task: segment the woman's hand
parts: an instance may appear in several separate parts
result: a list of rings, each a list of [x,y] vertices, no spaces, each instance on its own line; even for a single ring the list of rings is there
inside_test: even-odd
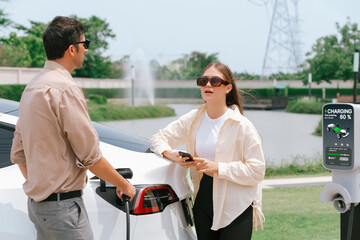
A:
[[[196,162],[194,161],[185,161],[190,158],[186,157],[181,157],[181,156],[178,151],[174,150],[165,150],[162,154],[164,157],[172,161],[177,163],[181,166],[186,167],[186,168],[192,166],[196,166]]]
[[[196,163],[196,168],[199,173],[204,173],[212,177],[216,173],[218,173],[218,163],[204,158],[194,158],[194,162]]]

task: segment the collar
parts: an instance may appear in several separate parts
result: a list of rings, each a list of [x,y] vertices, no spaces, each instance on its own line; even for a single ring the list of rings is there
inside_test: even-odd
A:
[[[48,60],[45,62],[44,69],[54,70],[59,72],[63,75],[75,82],[71,75],[64,66],[54,61]]]
[[[236,121],[240,122],[243,117],[244,117],[240,112],[239,110],[235,104],[234,104],[229,107],[232,110],[229,116],[229,118],[235,121]],[[206,104],[203,104],[198,107],[198,115],[202,115],[205,114],[206,108]]]
[[[233,119],[232,120],[240,122],[244,116],[241,114],[237,106],[234,104],[235,105],[231,105],[230,108],[232,110],[233,110],[230,115],[229,118]]]

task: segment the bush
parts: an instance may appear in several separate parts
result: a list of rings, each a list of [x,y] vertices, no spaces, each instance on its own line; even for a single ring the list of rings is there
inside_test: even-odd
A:
[[[313,135],[318,136],[322,136],[322,119],[321,119],[318,124],[314,132],[313,131]]]
[[[193,87],[195,88],[156,88],[154,93],[156,98],[201,98],[201,93],[200,88]],[[89,98],[90,95],[100,95],[104,96],[108,98],[126,98],[126,93],[127,89],[121,88],[101,88],[103,89],[97,88],[84,88],[83,90],[86,98]],[[240,89],[243,91],[257,97],[270,97],[275,96],[275,92],[274,88],[260,88],[256,89]],[[280,89],[278,96],[285,96],[289,93],[287,88],[285,89]]]
[[[192,88],[155,88],[155,98],[201,98],[200,88],[196,87]],[[100,95],[104,96],[108,98],[126,98],[127,94],[127,88],[82,88],[86,98],[88,98],[92,95]],[[12,100],[19,101],[22,93],[26,86],[27,85],[23,85],[12,84],[10,85],[0,85],[0,98],[3,98]],[[308,96],[308,88],[286,88],[282,89],[278,89],[277,97],[287,96],[289,97],[296,96]],[[275,88],[263,88],[249,89],[239,88],[243,91],[252,95],[256,97],[275,97]],[[336,94],[339,92],[341,96],[353,94],[353,88],[344,88],[340,89],[334,88],[326,88],[326,97],[336,97]],[[311,91],[312,96],[317,97],[322,97],[322,89],[313,88]],[[358,89],[358,95],[360,95],[360,89]]]
[[[156,88],[155,91],[155,97],[158,98],[201,98],[201,93],[200,88]]]
[[[289,96],[308,96],[309,94],[309,89],[307,88],[289,88],[288,92]],[[321,97],[322,95],[322,89],[316,88],[312,88],[311,90],[311,94],[312,96],[316,96]],[[326,89],[326,94],[328,94],[328,89]],[[336,96],[336,93],[335,94]]]
[[[140,119],[149,118],[166,117],[175,116],[175,110],[167,106],[158,105],[150,106],[143,106],[133,107],[125,106],[114,104],[110,102],[105,105],[92,104],[88,104],[89,113],[91,120],[96,121],[110,121],[119,120]]]
[[[201,98],[201,95],[200,88],[158,88],[154,89],[155,98]],[[118,89],[112,88],[102,88],[104,89],[96,88],[85,88],[83,89],[85,96],[85,97],[89,98],[91,94],[92,95],[100,95],[104,96],[108,98],[126,98],[127,96],[127,89],[123,88],[116,88]]]
[[[13,84],[11,85],[0,85],[0,98],[8,99],[11,100],[16,101],[20,101],[22,93],[24,90],[26,86],[27,85]]]
[[[334,88],[326,88],[325,93],[327,97],[336,97],[338,92],[341,96],[348,95],[353,95],[353,89],[351,88],[338,88],[340,89]],[[308,96],[309,92],[309,89],[307,88],[289,88],[289,96]],[[320,88],[312,88],[311,91],[311,95],[313,96],[322,97],[322,89]],[[360,94],[360,89],[358,89],[358,94]]]
[[[107,102],[107,98],[105,96],[99,95],[90,95],[89,98],[89,100],[93,102],[93,103],[100,104],[106,104]]]
[[[322,114],[322,108],[324,104],[324,103],[311,100],[301,99],[303,100],[295,101],[290,101],[287,106],[286,108],[286,112],[299,113],[318,114]]]
[[[266,88],[248,89],[240,89],[243,91],[257,97],[274,97],[275,95],[279,97],[284,97],[289,95],[289,88],[287,87],[279,89],[271,88]]]
[[[256,97],[271,97],[275,96],[275,92],[274,88],[258,88],[254,89],[239,89],[242,91]]]
[[[83,91],[86,98],[89,98],[91,94],[92,95],[100,95],[104,96],[108,98],[125,98],[126,96],[126,89],[120,88],[83,88]]]

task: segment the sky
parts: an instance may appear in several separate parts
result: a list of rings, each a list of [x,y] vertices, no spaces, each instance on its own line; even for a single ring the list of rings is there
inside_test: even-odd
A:
[[[146,60],[155,59],[162,65],[179,58],[194,51],[204,52],[208,54],[218,53],[219,60],[229,66],[232,71],[260,74],[263,63],[269,31],[272,9],[272,4],[270,0],[266,7],[262,4],[265,0],[122,0],[63,0],[59,1],[43,0],[8,0],[4,2],[0,0],[0,6],[15,23],[30,27],[30,20],[47,23],[59,15],[65,16],[76,15],[82,18],[88,18],[95,15],[109,23],[110,27],[116,35],[115,40],[109,40],[109,48],[103,56],[110,56],[112,60],[119,60],[125,55],[133,56],[140,51]],[[350,23],[360,23],[360,0],[298,0],[298,10],[300,21],[301,58],[305,61],[305,53],[309,51],[318,38],[337,33],[335,23],[337,22],[344,26],[350,16]],[[293,13],[293,0],[288,0],[290,14]]]

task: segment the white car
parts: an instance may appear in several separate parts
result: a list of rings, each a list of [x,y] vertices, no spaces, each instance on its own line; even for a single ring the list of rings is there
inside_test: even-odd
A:
[[[137,193],[130,205],[130,237],[134,240],[154,239],[158,240],[165,239],[196,239],[196,234],[193,226],[192,205],[190,198],[193,189],[188,171],[174,163],[156,155],[148,151],[148,141],[139,137],[129,135],[117,130],[97,123],[93,123],[100,139],[100,146],[103,154],[116,169],[136,187]],[[12,164],[10,160],[10,151],[12,143],[14,129],[18,118],[18,102],[0,99],[0,240],[12,239],[36,239],[36,231],[27,214],[27,197],[24,193],[22,187],[24,179],[17,166]],[[84,190],[83,198],[88,212],[95,239],[126,239],[126,217],[125,204],[115,195],[115,187],[98,179],[88,170],[89,181]],[[39,129],[39,131],[46,131],[46,129]]]

